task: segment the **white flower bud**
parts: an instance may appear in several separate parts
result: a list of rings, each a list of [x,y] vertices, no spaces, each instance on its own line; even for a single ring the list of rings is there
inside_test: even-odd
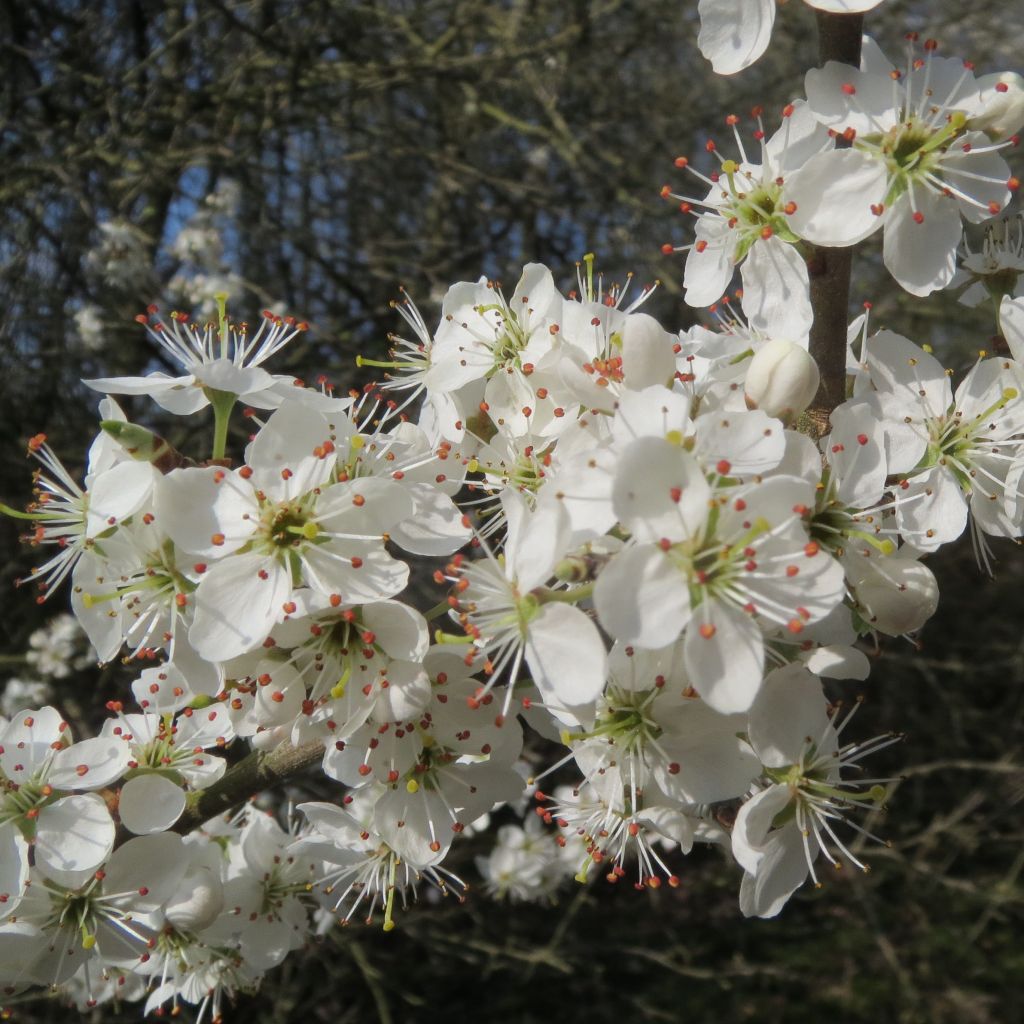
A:
[[[983,111],[967,120],[966,127],[970,130],[984,131],[993,140],[1005,139],[1016,134],[1024,125],[1024,78],[1014,72],[1004,72],[983,77],[978,82],[985,100]]]
[[[938,606],[939,596],[938,586],[932,571],[915,559],[891,556],[863,560],[861,577],[851,580],[861,614],[872,627],[887,635],[897,636],[916,631],[933,615]]]
[[[746,374],[745,393],[748,408],[762,410],[771,416],[790,421],[806,409],[816,394],[819,383],[819,371],[813,359],[805,349],[790,341],[772,340],[763,346],[753,357]]]

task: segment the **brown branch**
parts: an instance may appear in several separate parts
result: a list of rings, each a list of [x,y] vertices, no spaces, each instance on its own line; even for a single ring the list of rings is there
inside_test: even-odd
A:
[[[813,246],[808,263],[813,322],[810,334],[809,349],[818,366],[821,376],[819,389],[808,415],[818,437],[828,432],[831,411],[846,398],[846,339],[849,316],[850,281],[853,249]],[[830,60],[859,66],[864,15],[841,15],[818,11],[819,61],[822,66]],[[840,136],[836,145],[846,144]]]
[[[285,743],[270,751],[254,751],[229,769],[219,781],[210,787],[189,794],[186,809],[173,827],[173,831],[184,834],[213,817],[236,807],[263,790],[285,781],[322,758],[324,747],[322,741],[313,741],[297,747]]]

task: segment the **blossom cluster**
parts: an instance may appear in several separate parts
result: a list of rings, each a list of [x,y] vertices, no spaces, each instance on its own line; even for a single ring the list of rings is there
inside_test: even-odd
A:
[[[985,566],[992,539],[1024,536],[1024,307],[1011,259],[963,265],[997,299],[1006,353],[981,356],[957,385],[929,350],[860,316],[849,326],[847,396],[821,437],[804,414],[818,393],[819,369],[810,354],[809,246],[849,246],[881,228],[886,266],[918,296],[952,283],[963,227],[1001,212],[1016,185],[1000,153],[1024,120],[1024,90],[1014,76],[979,77],[926,51],[898,73],[866,39],[862,69],[831,65],[807,75],[807,99],[786,106],[781,129],[769,138],[756,111],[757,163],[730,117],[741,159],[721,158],[703,197],[675,197],[697,221],[685,268],[686,301],[712,310],[707,324],[672,333],[641,308],[649,292],[607,287],[587,256],[567,294],[544,265],[529,263],[510,292],[491,279],[452,285],[432,326],[406,295],[395,306],[405,325],[387,360],[359,359],[384,377],[342,397],[263,368],[307,326],[267,310],[256,327],[231,319],[223,295],[208,322],[151,307],[137,319],[183,372],[86,381],[104,398],[84,480],[79,483],[39,434],[28,445],[39,466],[25,519],[41,559],[32,579],[43,598],[67,581],[73,610],[102,663],[122,656],[137,668],[131,709],[114,700],[98,736],[78,740],[54,707],[21,711],[0,727],[0,985],[8,994],[50,984],[84,1007],[108,998],[145,999],[146,1011],[181,1002],[218,1006],[334,922],[380,919],[388,930],[422,883],[461,898],[466,885],[445,862],[458,838],[496,809],[528,799],[530,824],[504,827],[481,869],[491,893],[516,899],[549,898],[565,874],[652,889],[683,884],[682,858],[697,842],[717,844],[737,863],[741,912],[769,918],[824,864],[865,866],[849,836],[874,836],[852,814],[882,808],[888,780],[869,777],[861,762],[900,737],[849,738],[856,707],[829,700],[822,679],[865,679],[864,638],[914,635],[937,609],[939,588],[925,558],[968,531]],[[250,806],[225,818],[204,814],[234,773],[302,751],[319,763],[331,799],[300,803],[286,826]],[[116,396],[147,396],[174,416],[213,410],[212,454],[183,453],[123,413]],[[439,605],[422,610],[410,569],[432,557]],[[241,403],[252,434],[229,453],[232,411]],[[739,301],[723,298],[737,266],[744,282]],[[536,764],[541,739],[560,752]]]

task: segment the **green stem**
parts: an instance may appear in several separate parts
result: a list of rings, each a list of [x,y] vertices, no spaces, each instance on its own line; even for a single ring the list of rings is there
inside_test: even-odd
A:
[[[215,418],[212,460],[224,460],[231,412],[237,400],[237,395],[231,393],[209,388],[205,388],[204,392],[209,400],[213,409]]]
[[[591,582],[566,590],[557,590],[545,588],[537,588],[530,592],[540,604],[555,602],[574,603],[591,597],[595,586],[595,582]]]
[[[446,599],[438,603],[427,611],[423,613],[425,619],[429,621],[440,616],[445,613],[451,610],[451,606]]]

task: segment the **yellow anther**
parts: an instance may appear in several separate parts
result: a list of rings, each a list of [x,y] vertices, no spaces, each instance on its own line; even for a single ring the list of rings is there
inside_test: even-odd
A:
[[[320,530],[317,524],[311,521],[307,521],[302,527],[301,532],[304,537],[309,540],[314,540],[319,534]]]
[[[407,780],[406,788],[408,793],[413,794],[417,793],[420,787],[418,782],[414,779]]]

